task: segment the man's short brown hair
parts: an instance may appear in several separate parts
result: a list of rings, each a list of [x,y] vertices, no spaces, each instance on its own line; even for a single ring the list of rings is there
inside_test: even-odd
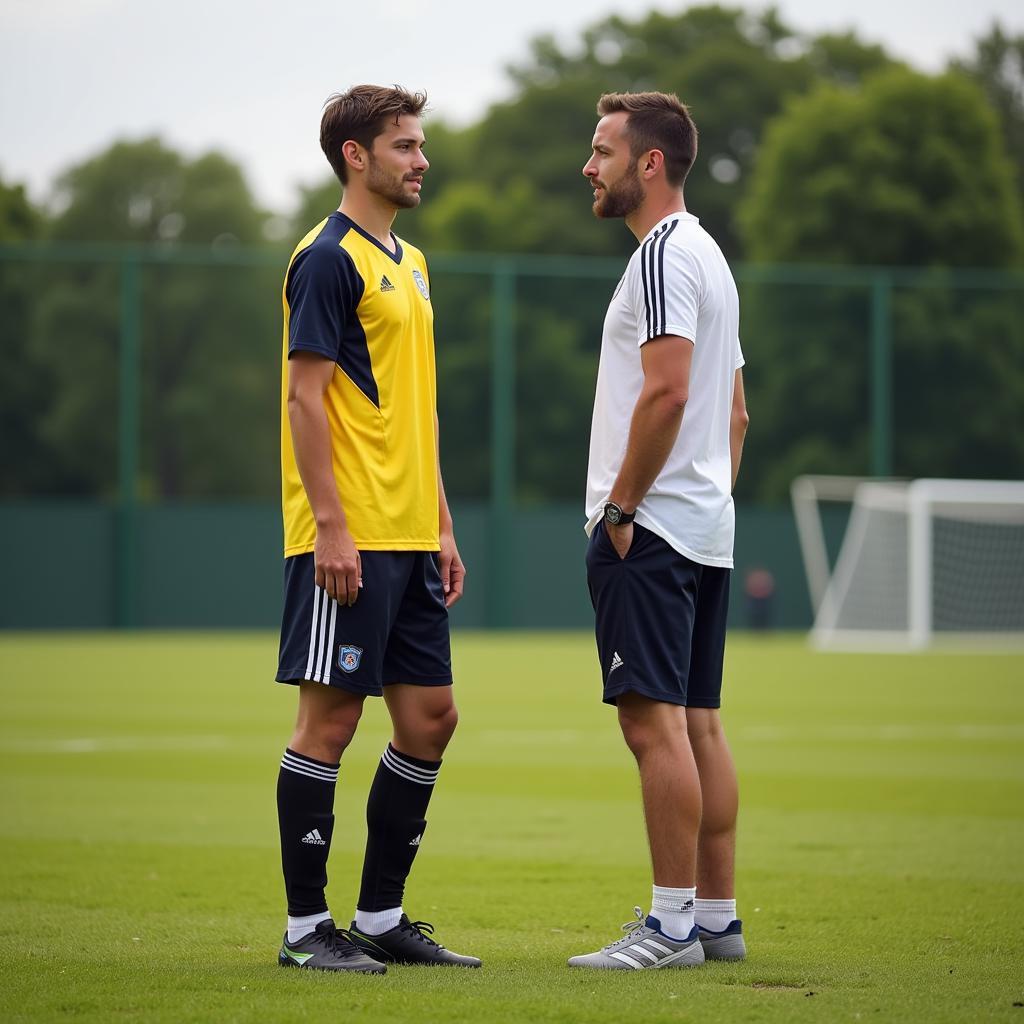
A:
[[[597,113],[602,116],[624,111],[628,116],[625,129],[633,159],[653,149],[661,150],[665,159],[666,178],[673,187],[681,187],[695,159],[697,151],[697,129],[687,108],[674,93],[644,92],[640,93],[610,93],[602,96],[597,105]]]
[[[420,116],[427,103],[426,93],[420,92],[412,93],[398,86],[390,87],[360,85],[353,87],[346,92],[333,94],[326,101],[321,123],[320,136],[321,146],[338,179],[344,185],[347,180],[347,166],[341,148],[346,141],[353,140],[368,150],[372,148],[373,142],[389,122],[396,124],[402,115]]]

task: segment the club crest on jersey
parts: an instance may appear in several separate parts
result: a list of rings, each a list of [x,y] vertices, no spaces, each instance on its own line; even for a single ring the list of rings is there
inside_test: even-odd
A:
[[[425,279],[418,269],[413,269],[412,274],[415,283],[420,292],[425,299],[429,299],[429,291]]]
[[[358,669],[363,651],[361,648],[350,645],[339,645],[338,665],[341,670],[347,673],[351,673]]]

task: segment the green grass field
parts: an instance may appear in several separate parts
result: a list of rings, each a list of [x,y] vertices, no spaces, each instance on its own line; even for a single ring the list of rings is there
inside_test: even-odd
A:
[[[284,921],[274,800],[277,765],[291,726],[295,691],[271,683],[277,639],[267,634],[9,635],[0,638],[2,835],[0,907],[0,1021],[458,1021],[927,1021],[1024,1020],[1024,657],[988,655],[855,656],[814,654],[797,638],[731,639],[727,662],[726,712],[743,788],[738,893],[750,954],[748,961],[681,972],[569,972],[564,958],[612,940],[636,903],[647,904],[650,884],[636,777],[610,711],[602,704],[589,635],[461,634],[454,639],[461,724],[444,766],[405,903],[413,916],[435,922],[442,942],[483,956],[483,971],[392,968],[385,977],[337,977],[280,970],[275,961]],[[342,766],[329,895],[337,919],[347,925],[354,903],[364,837],[363,797],[387,735],[385,709],[374,701]]]

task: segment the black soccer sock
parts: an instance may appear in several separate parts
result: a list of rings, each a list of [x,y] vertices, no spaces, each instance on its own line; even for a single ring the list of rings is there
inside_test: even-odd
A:
[[[368,836],[357,908],[361,911],[373,912],[395,908],[402,904],[405,882],[421,842],[426,826],[425,815],[441,763],[419,759],[399,752],[390,743],[383,755],[370,790],[367,805]]]
[[[288,903],[288,915],[296,917],[326,912],[327,863],[334,824],[333,805],[339,765],[331,765],[286,749],[281,764],[277,788],[277,799],[283,870]]]

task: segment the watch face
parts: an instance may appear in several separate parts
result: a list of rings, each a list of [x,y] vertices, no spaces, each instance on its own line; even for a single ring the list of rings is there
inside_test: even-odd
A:
[[[605,507],[604,517],[610,525],[618,525],[621,519],[622,513],[621,509],[616,505],[612,503],[608,503]]]

